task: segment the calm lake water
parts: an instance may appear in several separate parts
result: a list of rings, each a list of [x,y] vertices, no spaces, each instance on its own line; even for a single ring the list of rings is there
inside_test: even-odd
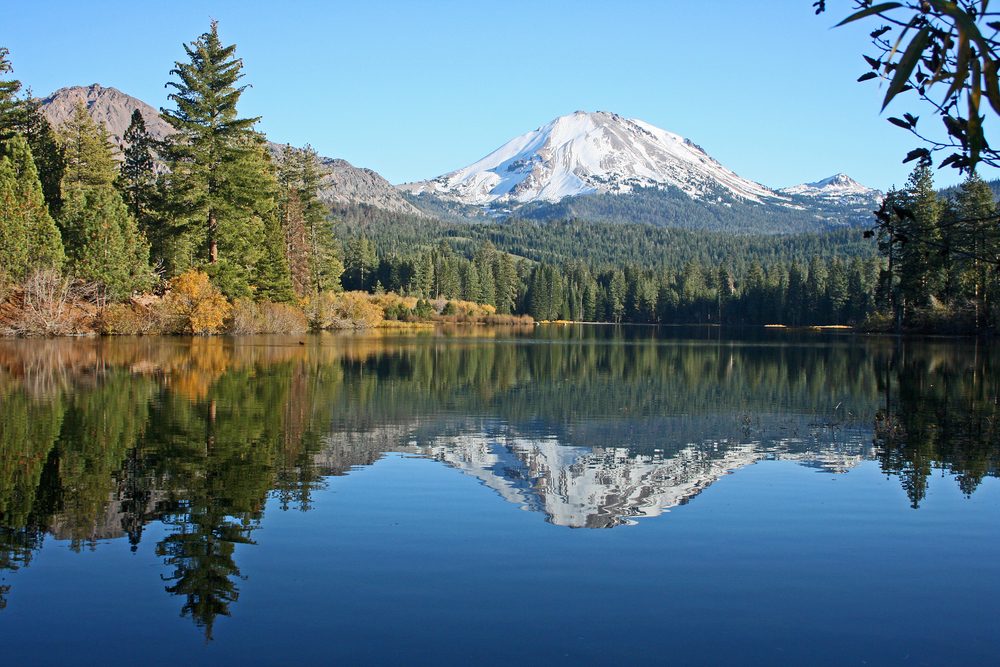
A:
[[[972,342],[898,342],[886,339],[761,332],[744,339],[720,332],[577,326],[455,332],[245,338],[0,341],[0,639],[4,664],[554,664],[997,664],[1000,647],[1000,350]]]

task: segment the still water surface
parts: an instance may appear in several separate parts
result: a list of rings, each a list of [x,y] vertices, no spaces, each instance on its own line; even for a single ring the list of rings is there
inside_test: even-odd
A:
[[[584,327],[513,330],[228,339],[135,339],[0,341],[0,639],[4,664],[372,664],[526,663],[531,664],[996,664],[1000,650],[1000,350],[969,342],[905,342],[849,336],[797,336],[775,331],[742,338],[701,331]]]

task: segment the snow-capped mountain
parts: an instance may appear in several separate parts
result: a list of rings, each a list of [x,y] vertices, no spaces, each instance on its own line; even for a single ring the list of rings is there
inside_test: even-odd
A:
[[[716,161],[690,140],[636,119],[629,119],[613,113],[579,111],[558,118],[539,128],[513,139],[474,164],[427,181],[405,184],[398,187],[414,195],[431,195],[442,199],[478,206],[495,204],[515,206],[532,202],[556,202],[568,197],[598,193],[623,194],[638,188],[677,188],[692,199],[705,200],[731,199],[755,203],[783,200],[782,196],[758,183],[742,178]]]
[[[792,196],[799,196],[825,200],[831,202],[853,203],[858,202],[868,203],[881,197],[882,193],[875,189],[864,186],[845,174],[839,173],[816,182],[805,183],[781,189],[781,193]]]

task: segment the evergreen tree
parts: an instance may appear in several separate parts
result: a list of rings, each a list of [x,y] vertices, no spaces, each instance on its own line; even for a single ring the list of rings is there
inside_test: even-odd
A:
[[[951,255],[951,261],[955,268],[948,273],[954,275],[955,287],[962,298],[973,304],[974,325],[977,329],[986,324],[986,318],[993,300],[999,262],[994,261],[1000,249],[1000,230],[997,226],[997,208],[991,188],[977,174],[971,174],[961,186],[954,206],[954,222],[948,229],[948,235],[955,250]]]
[[[292,282],[296,294],[303,296],[311,292],[313,288],[311,269],[309,236],[306,228],[304,207],[300,194],[299,175],[297,170],[296,150],[287,145],[283,149],[281,159],[278,166],[279,200],[279,208],[284,238],[284,246]]]
[[[321,291],[333,290],[339,288],[341,275],[344,270],[343,253],[333,234],[331,225],[328,219],[329,210],[320,200],[318,194],[321,182],[318,157],[315,150],[308,144],[299,154],[299,179],[298,192],[303,208],[303,220],[308,233],[310,266],[314,290]]]
[[[474,302],[496,305],[496,289],[495,264],[497,259],[495,247],[487,240],[478,247],[472,261],[473,267],[477,274],[478,291],[471,298]]]
[[[849,280],[847,268],[839,258],[834,258],[829,264],[827,275],[824,312],[828,324],[842,324],[846,322],[846,310],[848,305],[849,291]]]
[[[0,47],[0,148],[22,130],[25,123],[25,106],[23,100],[18,95],[21,89],[21,81],[6,77],[13,72],[13,67],[8,58],[10,50],[5,47]]]
[[[906,215],[901,216],[900,247],[898,270],[899,274],[899,293],[903,304],[904,318],[909,317],[915,310],[927,307],[931,299],[941,291],[943,281],[942,252],[943,244],[939,222],[942,206],[934,186],[930,167],[920,165],[912,173],[906,186]]]
[[[625,311],[625,299],[627,288],[624,273],[617,269],[612,271],[610,278],[607,283],[607,313],[608,321],[617,323],[621,322]]]
[[[345,254],[345,269],[343,279],[343,285],[345,289],[367,291],[373,279],[372,275],[378,264],[378,259],[373,245],[367,237],[357,236],[348,242]]]
[[[344,268],[341,249],[332,232],[331,225],[327,218],[328,209],[318,198],[321,177],[316,152],[308,144],[303,150],[285,146],[279,166],[278,178],[281,191],[280,204],[288,260],[296,293],[303,295],[310,292],[338,289]]]
[[[27,141],[19,135],[14,135],[0,150],[0,273],[5,273],[7,279],[21,280],[34,268],[60,268],[64,259],[63,247],[59,232],[46,207],[41,186]]]
[[[29,142],[46,203],[52,216],[58,217],[61,205],[61,185],[64,173],[64,156],[56,133],[41,109],[40,100],[31,99],[27,102],[28,108],[23,134]]]
[[[180,273],[193,265],[208,264],[219,287],[229,296],[249,293],[253,267],[261,255],[260,240],[265,234],[263,219],[274,207],[275,187],[261,138],[253,129],[259,118],[239,118],[236,106],[246,86],[236,85],[243,77],[243,61],[235,56],[235,45],[224,46],[219,39],[217,22],[213,21],[209,31],[184,46],[189,62],[176,62],[171,74],[179,79],[166,84],[175,90],[168,98],[176,104],[176,109],[161,109],[162,116],[175,131],[167,142],[165,153],[170,171],[167,181],[172,219],[177,228],[169,261],[173,272]]]
[[[256,288],[254,295],[255,299],[276,302],[293,302],[296,294],[285,250],[285,237],[276,215],[270,215],[265,222],[266,235],[262,240],[262,255],[255,266],[254,284]]]
[[[502,253],[498,259],[498,267],[496,275],[496,302],[497,312],[501,314],[512,314],[516,307],[518,291],[518,279],[517,268],[512,257],[506,253]]]
[[[116,170],[111,146],[106,131],[90,118],[82,104],[78,104],[63,131],[66,166],[62,185],[63,199],[59,220],[70,272],[77,277],[97,283],[103,287],[108,298],[118,301],[127,298],[131,292],[148,288],[153,280],[149,262],[149,247],[114,184]]]
[[[452,299],[457,297],[461,290],[461,279],[457,265],[457,260],[450,246],[443,239],[434,251],[435,296]]]
[[[120,167],[117,184],[124,200],[134,218],[138,221],[144,232],[149,235],[149,216],[155,185],[155,159],[154,155],[155,141],[148,133],[144,118],[137,108],[131,116],[130,124],[123,136],[125,145],[122,163]]]
[[[84,104],[78,101],[74,107],[71,117],[60,130],[61,143],[65,162],[61,187],[63,191],[72,186],[97,187],[110,186],[114,184],[117,170],[109,136],[103,125],[95,123],[90,117]]]

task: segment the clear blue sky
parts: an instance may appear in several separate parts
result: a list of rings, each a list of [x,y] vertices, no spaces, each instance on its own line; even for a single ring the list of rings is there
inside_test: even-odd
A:
[[[312,145],[322,154],[373,168],[395,183],[432,177],[475,161],[513,137],[575,110],[606,110],[641,119],[690,138],[736,173],[776,188],[843,172],[881,189],[904,182],[910,167],[899,162],[916,141],[878,115],[881,93],[876,83],[858,84],[870,26],[829,29],[854,4],[846,0],[830,0],[828,13],[816,18],[809,0],[620,1],[386,2],[228,2],[15,2],[4,9],[0,43],[10,48],[16,76],[41,96],[63,86],[97,83],[118,88],[157,107],[167,104],[165,84],[174,61],[185,57],[181,44],[195,39],[216,17],[224,42],[237,44],[251,88],[243,95],[241,112],[264,117],[260,127],[273,141]],[[938,174],[939,185],[952,184],[958,177],[949,170]]]

